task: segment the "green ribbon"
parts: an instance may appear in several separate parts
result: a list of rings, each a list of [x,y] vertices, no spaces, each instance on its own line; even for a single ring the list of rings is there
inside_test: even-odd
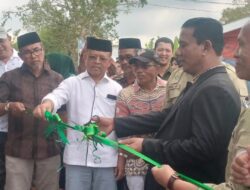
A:
[[[46,138],[47,138],[53,133],[56,131],[59,137],[64,144],[69,144],[69,142],[65,134],[65,130],[68,128],[70,128],[72,127],[63,122],[62,121],[58,114],[56,114],[52,115],[51,113],[46,111],[45,113],[45,117],[46,119],[49,123],[49,125],[46,130],[45,133]]]
[[[52,133],[57,132],[58,135],[62,142],[66,144],[70,142],[68,140],[64,133],[65,129],[70,128],[84,133],[85,137],[86,138],[91,140],[95,143],[105,144],[106,145],[115,148],[119,148],[124,150],[136,156],[157,167],[161,167],[161,164],[155,161],[149,157],[125,145],[109,139],[107,138],[105,133],[99,130],[99,127],[95,124],[97,123],[90,123],[86,125],[81,126],[79,125],[71,126],[67,124],[62,121],[58,114],[51,115],[53,114],[47,111],[46,110],[45,115],[46,120],[50,123],[49,127],[45,130],[46,137],[50,136]],[[210,187],[191,178],[180,173],[176,173],[180,178],[197,186],[205,190],[212,190],[214,189]]]

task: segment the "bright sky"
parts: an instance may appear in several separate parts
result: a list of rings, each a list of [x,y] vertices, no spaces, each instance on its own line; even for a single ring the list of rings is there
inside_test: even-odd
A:
[[[232,7],[235,6],[231,4],[231,0],[196,0],[192,1],[188,0],[148,0],[148,4],[142,8],[133,8],[129,14],[120,14],[118,18],[119,22],[116,28],[118,33],[119,37],[135,37],[140,38],[143,44],[144,44],[154,37],[161,36],[159,37],[166,36],[174,40],[174,37],[179,35],[180,28],[183,23],[188,19],[194,17],[212,17],[216,19],[220,19],[222,10],[228,7]],[[11,9],[18,5],[28,2],[28,0],[3,0],[6,2],[1,4],[0,11],[5,10]],[[15,27],[20,27],[17,21],[13,20],[7,24],[8,29],[18,29]]]
[[[180,27],[187,19],[195,17],[211,17],[216,19],[220,19],[221,17],[222,10],[228,7],[233,7],[230,4],[231,0],[198,0],[194,1],[186,0],[149,0],[148,5],[140,9],[133,9],[130,14],[126,15],[122,14],[119,15],[119,20],[120,22],[117,27],[117,30],[120,37],[131,36],[140,38],[144,42],[148,42],[152,37],[163,36],[167,36],[174,40],[174,37],[179,35]]]

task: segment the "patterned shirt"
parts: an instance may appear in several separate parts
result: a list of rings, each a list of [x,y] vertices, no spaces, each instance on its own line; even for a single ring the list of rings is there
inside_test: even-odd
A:
[[[166,85],[166,81],[161,79],[158,76],[157,80],[157,84],[153,91],[147,91],[141,88],[140,87],[136,82],[128,87],[123,89],[118,97],[117,103],[116,114],[117,117],[122,117],[130,115],[141,114],[145,114],[152,111],[160,111],[162,108],[164,103],[166,90],[165,92]],[[141,159],[127,159],[125,169],[125,173],[130,176],[133,175],[146,175],[147,169],[148,169],[148,165]],[[145,134],[144,136],[141,137],[145,137]]]
[[[6,144],[6,154],[10,156],[17,157],[25,159],[42,159],[57,155],[59,154],[59,146],[55,143],[55,139],[51,137],[47,139],[45,138],[44,131],[48,124],[47,122],[34,118],[31,114],[25,113],[19,116],[15,116],[9,112],[8,117],[9,128],[8,132],[8,136]],[[22,67],[13,70],[5,73],[3,75],[0,79],[0,102],[3,103],[8,101],[11,102],[22,102],[26,108],[32,110],[39,104],[40,104],[43,97],[54,89],[62,80],[62,76],[51,70],[47,64],[44,65],[44,70],[39,77],[35,77],[29,69],[27,65],[23,63]]]

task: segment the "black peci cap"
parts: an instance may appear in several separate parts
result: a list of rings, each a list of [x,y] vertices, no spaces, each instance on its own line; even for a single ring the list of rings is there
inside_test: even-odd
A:
[[[27,33],[22,35],[17,38],[17,43],[18,49],[20,49],[25,46],[36,43],[41,42],[41,40],[39,36],[36,32],[29,32],[31,33]]]
[[[98,39],[94,37],[87,37],[87,49],[99,51],[108,52],[112,52],[112,42],[110,40]]]
[[[135,49],[141,49],[141,43],[139,39],[135,38],[123,38],[119,39],[119,49],[132,49],[130,48]]]

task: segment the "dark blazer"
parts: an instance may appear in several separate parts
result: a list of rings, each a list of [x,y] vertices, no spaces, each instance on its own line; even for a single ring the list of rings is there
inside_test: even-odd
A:
[[[156,112],[144,115],[131,116],[126,118],[115,118],[115,130],[118,137],[123,137],[133,135],[157,132],[154,139],[144,139],[142,152],[159,162],[163,164],[168,164],[173,167],[176,171],[203,182],[219,183],[224,181],[225,168],[227,157],[227,148],[231,135],[232,131],[236,124],[241,108],[239,96],[227,74],[224,66],[211,69],[201,75],[195,83],[187,85],[175,104],[171,107],[160,112]],[[162,189],[154,180],[149,170],[146,180],[145,189]]]

